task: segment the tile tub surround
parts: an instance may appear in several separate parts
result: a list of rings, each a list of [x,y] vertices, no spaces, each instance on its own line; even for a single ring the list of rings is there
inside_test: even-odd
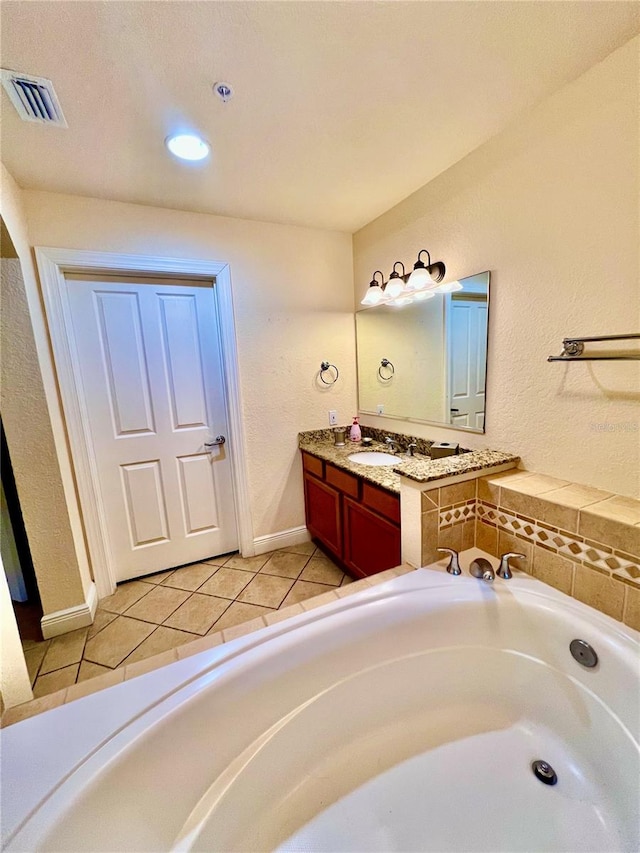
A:
[[[508,549],[525,554],[525,561],[514,560],[514,565],[562,591],[636,629],[640,629],[640,501],[523,470],[515,470],[479,478],[474,484],[462,483],[452,487],[422,493],[423,562],[429,562],[438,546],[458,547],[458,542],[468,543],[470,519],[475,519],[475,546],[497,557]],[[471,492],[472,484],[477,489],[474,496]]]
[[[121,666],[106,673],[95,672],[93,677],[35,699],[29,702],[7,709],[2,716],[1,726],[8,726],[35,715],[107,688],[204,651],[331,602],[351,595],[367,587],[371,587],[414,570],[412,566],[402,565],[369,577],[330,588],[321,594],[310,593],[310,589],[306,589],[284,601],[280,608],[235,624],[225,629],[212,632],[200,638],[152,656],[133,664]],[[308,588],[320,586],[312,581],[298,580],[296,584],[306,584]]]
[[[361,444],[348,441],[344,447],[336,447],[333,441],[333,429],[299,433],[299,448],[312,455],[330,462],[336,466],[395,493],[400,493],[400,475],[418,483],[427,483],[452,477],[469,474],[503,465],[516,465],[519,461],[519,457],[509,453],[491,450],[465,451],[459,455],[433,460],[425,455],[420,456],[420,449],[427,450],[431,443],[408,436],[389,432],[382,433],[397,438],[400,448],[406,448],[410,442],[415,441],[419,448],[418,455],[414,457],[399,457],[398,465],[379,467],[359,464],[348,459],[349,455],[364,449]],[[387,445],[375,440],[372,445],[365,449],[388,451]]]

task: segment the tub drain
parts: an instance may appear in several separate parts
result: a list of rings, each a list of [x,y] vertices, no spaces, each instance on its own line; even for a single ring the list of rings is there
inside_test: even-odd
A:
[[[534,775],[542,782],[547,785],[556,785],[558,778],[552,767],[547,762],[540,760],[536,760],[531,764]]]

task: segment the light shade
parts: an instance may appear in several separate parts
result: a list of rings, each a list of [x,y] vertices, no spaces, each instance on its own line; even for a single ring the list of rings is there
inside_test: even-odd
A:
[[[404,281],[398,276],[394,277],[391,277],[387,283],[385,289],[385,294],[388,299],[394,299],[400,296],[404,290]]]
[[[407,290],[414,291],[420,291],[434,284],[425,266],[420,267],[416,266],[412,272],[409,278],[406,286]]]
[[[370,306],[377,305],[385,299],[385,295],[380,285],[374,282],[369,287],[364,297],[361,301],[361,305]]]
[[[209,144],[199,137],[193,134],[178,134],[167,137],[165,143],[169,151],[176,157],[183,160],[192,161],[198,161],[207,157],[210,152],[210,148]]]

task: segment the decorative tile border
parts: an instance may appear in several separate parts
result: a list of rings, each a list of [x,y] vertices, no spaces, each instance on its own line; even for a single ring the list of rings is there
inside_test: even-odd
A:
[[[439,529],[443,529],[453,525],[476,519],[476,500],[470,500],[465,502],[452,505],[440,508],[439,513]]]
[[[477,501],[475,507],[475,517],[482,523],[497,527],[518,537],[552,551],[575,562],[584,564],[632,585],[640,587],[640,558],[613,549],[604,544],[592,542],[576,534],[555,528],[482,501]]]

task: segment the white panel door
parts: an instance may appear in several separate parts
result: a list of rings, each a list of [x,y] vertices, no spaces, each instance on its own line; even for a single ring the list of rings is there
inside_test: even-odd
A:
[[[457,299],[450,302],[449,311],[450,395],[450,423],[456,426],[483,429],[485,408],[487,312],[487,302],[475,300],[465,301]]]
[[[204,446],[218,435],[227,435],[223,372],[214,288],[206,283],[67,275],[69,300],[82,380],[82,394],[86,408],[116,580],[120,581],[232,551],[238,546],[230,460],[227,445]]]

